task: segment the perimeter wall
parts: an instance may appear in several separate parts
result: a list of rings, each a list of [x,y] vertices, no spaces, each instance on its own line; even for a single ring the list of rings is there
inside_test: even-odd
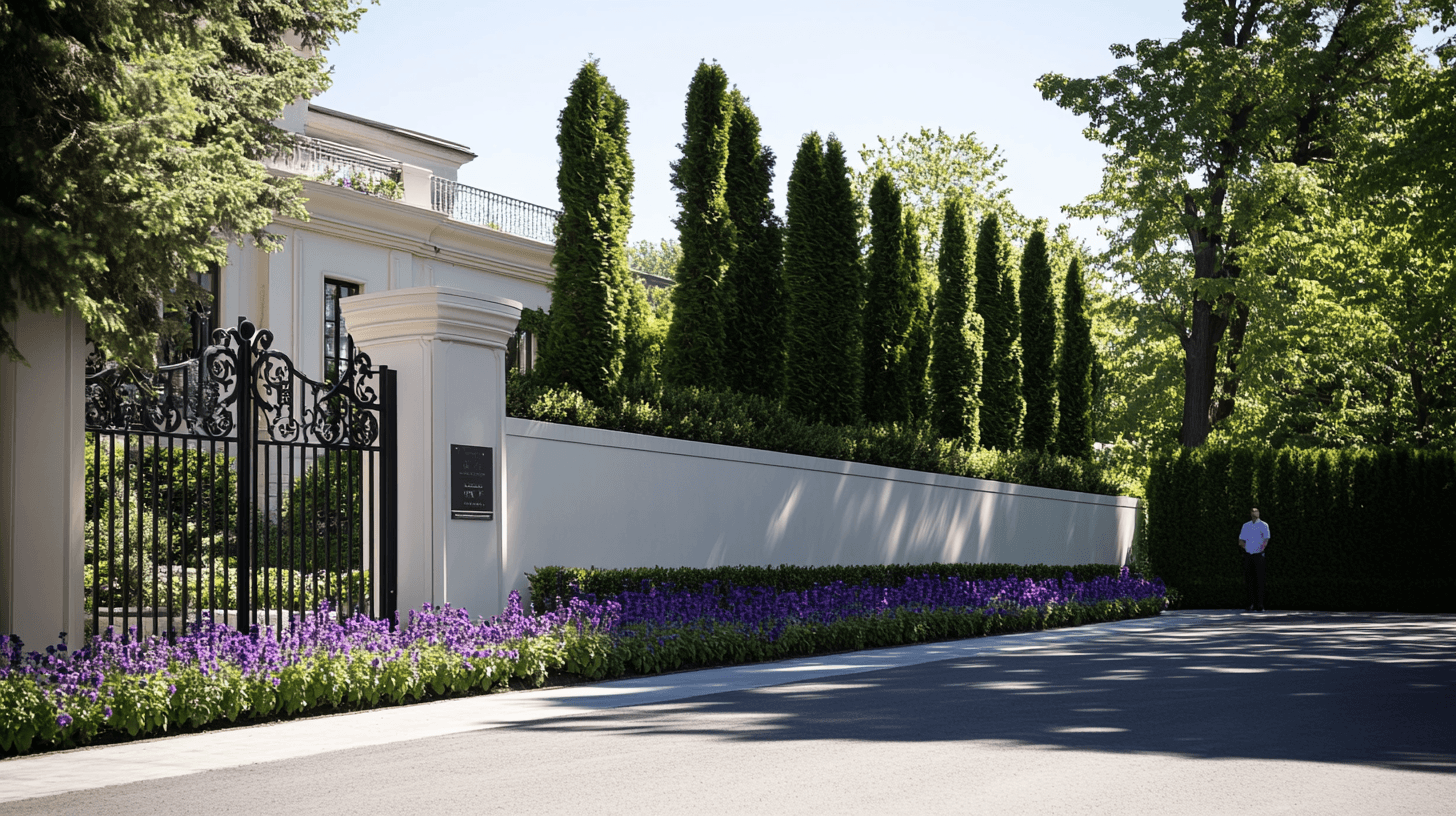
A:
[[[1011,484],[781,453],[507,418],[505,472],[506,539],[502,579],[504,587],[529,595],[525,574],[542,565],[614,567],[642,566],[805,565],[965,562],[1033,564],[1125,563],[1133,539],[1138,500]]]

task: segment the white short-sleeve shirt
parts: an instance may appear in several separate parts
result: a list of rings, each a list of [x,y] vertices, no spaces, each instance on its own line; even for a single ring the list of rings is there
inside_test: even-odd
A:
[[[1269,525],[1261,520],[1257,521],[1251,520],[1242,526],[1239,537],[1244,543],[1245,548],[1248,553],[1258,553],[1270,537]]]

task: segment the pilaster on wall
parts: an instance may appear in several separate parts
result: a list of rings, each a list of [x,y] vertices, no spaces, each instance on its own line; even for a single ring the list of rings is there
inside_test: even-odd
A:
[[[476,615],[494,615],[502,609],[509,587],[504,585],[502,568],[507,552],[505,517],[505,347],[518,324],[522,306],[519,302],[441,287],[427,286],[358,295],[340,301],[354,343],[376,363],[397,370],[398,418],[398,607],[402,615],[427,603],[464,607]],[[493,448],[494,519],[486,520],[451,518],[451,444]]]
[[[84,402],[85,324],[73,307],[60,314],[39,314],[22,309],[18,319],[7,327],[29,365],[0,357],[0,634],[18,634],[30,650],[54,644],[59,632],[68,632],[68,643],[79,645],[84,637]]]

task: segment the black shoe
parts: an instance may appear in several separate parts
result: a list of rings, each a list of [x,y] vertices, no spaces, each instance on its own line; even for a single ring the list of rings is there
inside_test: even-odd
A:
[[[1249,612],[1257,611],[1256,610],[1254,606],[1249,606],[1243,611]]]

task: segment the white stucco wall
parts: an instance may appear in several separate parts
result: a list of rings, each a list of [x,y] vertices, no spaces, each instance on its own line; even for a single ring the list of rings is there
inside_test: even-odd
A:
[[[810,457],[507,418],[505,586],[527,594],[526,573],[547,565],[618,567],[644,566],[805,565],[957,562],[1036,564],[1124,563],[1132,542],[1138,500],[1016,485]]]

